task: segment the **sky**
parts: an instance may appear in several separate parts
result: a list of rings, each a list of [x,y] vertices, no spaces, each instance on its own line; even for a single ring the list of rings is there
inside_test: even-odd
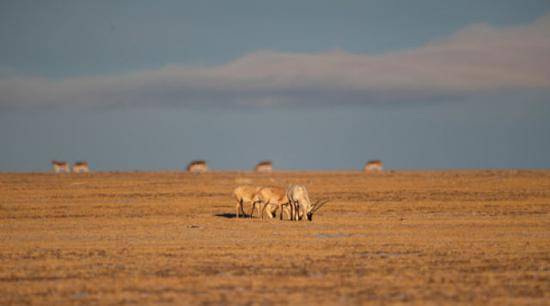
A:
[[[260,160],[271,159],[277,169],[361,169],[367,160],[381,159],[387,169],[515,168],[550,168],[550,1],[465,0],[371,1],[52,1],[0,1],[0,171],[49,171],[51,160],[88,161],[93,169],[102,171],[181,170],[193,159],[206,159],[214,170],[249,170]]]

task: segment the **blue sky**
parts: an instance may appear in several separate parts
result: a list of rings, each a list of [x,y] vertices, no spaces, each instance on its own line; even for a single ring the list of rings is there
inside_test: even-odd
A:
[[[50,159],[73,161],[86,158],[97,170],[139,170],[182,169],[190,159],[205,158],[216,169],[249,169],[259,160],[272,158],[276,167],[290,169],[359,169],[367,159],[382,159],[390,169],[488,168],[548,168],[550,164],[550,24],[550,2],[544,1],[194,1],[0,1],[0,171],[48,171]]]

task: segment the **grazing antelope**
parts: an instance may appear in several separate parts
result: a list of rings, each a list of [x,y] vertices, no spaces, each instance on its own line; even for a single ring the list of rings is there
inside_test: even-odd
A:
[[[51,161],[53,169],[55,173],[65,172],[68,173],[70,172],[70,168],[68,163],[64,161],[59,161],[53,160]]]
[[[251,212],[250,217],[252,217],[254,211],[255,205],[254,199],[255,199],[257,193],[260,191],[261,187],[247,186],[239,186],[234,190],[233,194],[237,202],[236,209],[236,217],[239,218],[241,213],[246,217],[244,210],[244,203],[252,203],[252,208]]]
[[[78,173],[82,173],[80,172],[87,173],[89,172],[89,166],[87,162],[85,161],[78,161],[74,163],[73,168],[73,172]]]
[[[287,197],[291,205],[294,209],[295,213],[292,220],[307,220],[312,221],[313,216],[322,206],[328,202],[328,200],[318,200],[315,204],[311,204],[307,190],[304,185],[291,185],[287,190]]]
[[[264,173],[268,173],[272,172],[273,168],[272,162],[267,160],[265,160],[260,162],[255,166],[254,171],[257,172]]]
[[[265,211],[267,210],[269,217],[272,218],[274,217],[274,213],[280,208],[280,218],[282,221],[284,212],[287,205],[290,210],[289,216],[292,221],[294,213],[293,207],[290,203],[284,188],[276,187],[264,187],[257,193],[255,197],[254,202],[261,203],[263,207],[261,215],[263,220]]]
[[[205,160],[194,160],[188,164],[187,169],[188,172],[196,173],[200,173],[207,172],[208,170],[208,166]]]
[[[376,171],[382,171],[383,167],[383,165],[382,161],[378,160],[372,160],[370,161],[369,161],[365,164],[364,169],[365,172]]]

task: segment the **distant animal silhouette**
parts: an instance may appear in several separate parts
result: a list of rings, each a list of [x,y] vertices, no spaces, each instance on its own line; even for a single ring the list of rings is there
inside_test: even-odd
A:
[[[383,167],[383,165],[382,161],[378,160],[372,160],[370,161],[369,161],[365,164],[364,169],[365,172],[378,171],[382,171]]]
[[[265,160],[260,162],[254,167],[254,171],[256,172],[265,173],[269,173],[273,171],[273,165],[271,161]]]
[[[73,172],[76,173],[88,173],[89,171],[89,164],[85,161],[78,161],[74,163],[73,168]]]
[[[193,173],[203,173],[208,171],[208,166],[205,160],[195,160],[191,162],[190,162],[187,167],[187,171]]]
[[[52,160],[51,162],[53,169],[54,172],[57,173],[63,172],[68,173],[70,172],[70,168],[68,163],[64,161],[60,161]]]

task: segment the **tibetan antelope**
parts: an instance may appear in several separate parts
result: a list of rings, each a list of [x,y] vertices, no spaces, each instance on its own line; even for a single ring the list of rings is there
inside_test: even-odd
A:
[[[76,162],[75,162],[72,168],[73,172],[75,173],[79,173],[83,172],[84,173],[88,173],[89,171],[89,166],[87,162],[85,161],[78,161]]]
[[[260,189],[260,190],[256,195],[254,202],[259,203],[263,206],[261,214],[262,220],[266,211],[267,211],[270,218],[273,218],[275,213],[280,209],[280,219],[282,220],[285,209],[290,209],[290,212],[287,211],[289,216],[292,221],[294,213],[293,207],[290,203],[286,193],[286,189],[278,187],[265,187]]]
[[[191,162],[190,162],[187,167],[187,171],[193,173],[200,173],[207,172],[208,170],[208,166],[205,160],[195,160]]]
[[[52,166],[55,173],[65,172],[68,173],[70,172],[70,168],[68,163],[64,161],[58,161],[54,160],[52,161],[51,162]]]
[[[234,197],[237,202],[236,207],[236,218],[240,218],[240,212],[245,218],[246,216],[244,209],[244,203],[252,203],[252,208],[251,212],[250,217],[252,217],[254,211],[255,205],[254,199],[255,199],[257,193],[260,191],[261,187],[247,186],[240,186],[235,189],[233,193]]]
[[[260,162],[254,167],[254,171],[257,172],[264,173],[268,173],[272,172],[273,168],[272,162],[267,160],[265,160]]]
[[[313,204],[311,202],[306,188],[302,185],[291,185],[287,190],[287,197],[292,207],[294,207],[295,214],[293,220],[307,220],[312,221],[313,216],[322,206],[328,202],[328,200],[320,200]]]
[[[378,160],[372,160],[370,161],[369,161],[365,164],[364,169],[365,172],[378,171],[382,171],[383,167],[383,165],[382,161]]]

